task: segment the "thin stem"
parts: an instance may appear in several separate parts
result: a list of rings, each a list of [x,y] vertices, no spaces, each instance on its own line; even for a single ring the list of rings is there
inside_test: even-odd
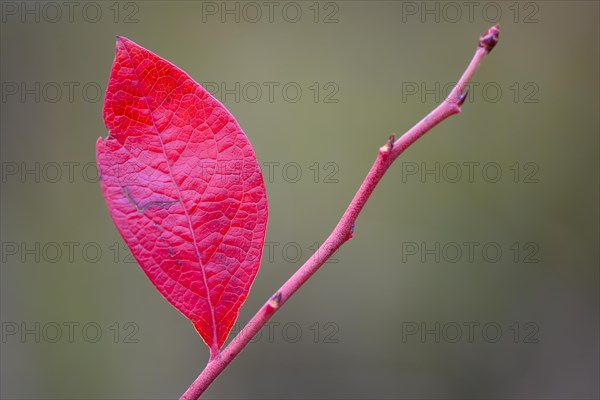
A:
[[[394,134],[380,149],[376,160],[336,227],[322,245],[305,263],[262,307],[226,348],[209,361],[205,368],[189,388],[182,396],[180,400],[196,400],[215,379],[244,348],[274,314],[325,262],[329,257],[351,238],[355,221],[377,185],[395,159],[414,142],[439,123],[452,115],[459,113],[467,94],[464,89],[482,60],[492,49],[498,41],[499,28],[497,24],[481,36],[478,48],[473,58],[458,82],[445,100],[429,114],[398,139],[394,141]]]

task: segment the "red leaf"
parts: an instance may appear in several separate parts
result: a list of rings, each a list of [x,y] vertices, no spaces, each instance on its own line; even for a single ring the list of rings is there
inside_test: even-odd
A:
[[[185,73],[174,65],[125,38],[118,37],[117,48],[104,103],[104,119],[109,132],[107,139],[97,140],[96,153],[102,188],[112,219],[138,262],[154,285],[168,301],[190,319],[210,349],[212,359],[216,355],[228,336],[259,268],[267,221],[267,200],[262,175],[250,143],[244,133],[228,110]]]

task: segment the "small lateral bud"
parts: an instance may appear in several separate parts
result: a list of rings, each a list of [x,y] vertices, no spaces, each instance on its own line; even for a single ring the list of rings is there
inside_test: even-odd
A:
[[[390,150],[392,149],[395,141],[395,134],[391,134],[389,137],[388,142],[387,144]]]
[[[465,101],[468,96],[468,90],[467,90],[459,96],[458,103],[459,108]]]
[[[276,294],[271,297],[268,303],[271,308],[277,309],[280,305],[282,297],[282,293],[278,292]]]
[[[391,134],[388,139],[388,140],[385,145],[380,148],[380,154],[385,154],[390,152],[393,148],[395,140],[395,134]]]
[[[489,29],[480,37],[479,42],[479,47],[486,49],[487,53],[491,52],[491,51],[498,42],[499,38],[499,32],[500,26],[498,23]]]

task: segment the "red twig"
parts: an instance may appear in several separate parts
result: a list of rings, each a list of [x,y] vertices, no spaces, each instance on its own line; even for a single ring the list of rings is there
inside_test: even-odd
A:
[[[414,142],[440,122],[452,115],[457,114],[467,95],[464,88],[484,57],[492,50],[498,40],[499,26],[495,25],[480,37],[478,48],[472,60],[456,85],[445,100],[428,115],[398,139],[394,141],[394,134],[379,150],[377,159],[336,227],[319,249],[306,262],[264,305],[232,341],[215,357],[209,361],[205,368],[181,398],[183,400],[196,400],[260,330],[277,310],[305,283],[333,253],[352,237],[354,223],[376,186],[395,159]]]

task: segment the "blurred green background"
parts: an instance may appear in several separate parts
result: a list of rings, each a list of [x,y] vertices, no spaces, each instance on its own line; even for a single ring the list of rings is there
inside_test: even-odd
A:
[[[1,154],[2,160],[1,223],[1,398],[10,399],[158,399],[178,397],[203,368],[209,353],[190,323],[160,296],[128,254],[107,212],[94,167],[96,139],[107,134],[101,115],[103,93],[113,60],[115,35],[124,35],[181,67],[199,82],[204,82],[236,117],[253,144],[265,176],[270,206],[270,219],[261,269],[238,321],[243,324],[308,257],[333,228],[390,133],[403,133],[436,105],[470,60],[480,34],[494,23],[501,23],[501,42],[479,68],[462,113],[443,123],[410,148],[387,173],[358,220],[354,236],[288,303],[207,391],[206,398],[599,398],[599,3],[593,1],[483,2],[306,1],[286,2],[13,2],[1,2]]]

